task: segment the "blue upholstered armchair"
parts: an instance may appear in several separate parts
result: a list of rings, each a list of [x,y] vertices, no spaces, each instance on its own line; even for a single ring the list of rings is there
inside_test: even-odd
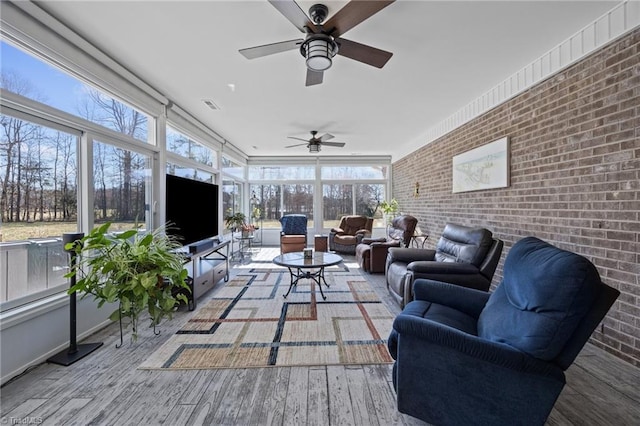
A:
[[[281,217],[280,220],[282,227],[280,238],[281,253],[296,252],[303,251],[307,243],[307,224],[308,220],[305,214],[288,214]]]
[[[414,284],[415,300],[409,303],[395,320],[388,344],[394,360],[393,379],[399,411],[437,425],[543,425],[565,384],[565,373],[618,296],[618,291],[602,283],[594,265],[582,256],[557,248],[534,237],[527,237],[515,244],[505,260],[503,282],[491,293],[425,279],[417,279]]]

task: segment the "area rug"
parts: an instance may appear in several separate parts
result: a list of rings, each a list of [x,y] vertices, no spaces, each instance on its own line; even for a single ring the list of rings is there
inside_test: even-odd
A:
[[[327,299],[323,300],[315,282],[309,279],[301,279],[285,300],[283,296],[289,287],[290,277],[287,269],[267,268],[254,268],[235,276],[208,301],[200,303],[194,315],[162,346],[140,365],[140,369],[197,369],[362,364],[392,363],[386,344],[394,317],[384,305],[368,282],[356,271],[328,268],[325,277],[330,287],[322,286]]]

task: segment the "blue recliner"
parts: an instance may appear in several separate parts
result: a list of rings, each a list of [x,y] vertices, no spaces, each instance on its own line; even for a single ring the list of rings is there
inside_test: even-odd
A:
[[[620,293],[602,282],[595,266],[584,257],[555,247],[534,237],[527,237],[516,243],[509,252],[504,265],[504,279],[492,294],[487,292],[420,278],[414,282],[415,300],[409,303],[395,320],[388,342],[390,353],[396,361],[393,370],[393,383],[397,393],[398,410],[436,425],[544,425],[565,383],[564,371],[569,367]]]
[[[280,235],[280,245],[282,254],[292,252],[301,252],[307,246],[307,228],[308,220],[306,215],[302,214],[288,214],[281,217],[280,220],[282,227]]]

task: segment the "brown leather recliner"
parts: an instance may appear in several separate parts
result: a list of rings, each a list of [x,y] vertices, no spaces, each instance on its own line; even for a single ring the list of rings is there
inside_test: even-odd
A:
[[[401,215],[393,219],[388,229],[388,237],[375,239],[371,238],[364,238],[361,243],[356,246],[356,260],[362,269],[371,273],[384,273],[387,254],[390,247],[408,247],[418,222],[418,219],[410,215]]]
[[[340,222],[338,228],[331,228],[329,236],[329,250],[345,253],[355,254],[356,246],[365,238],[371,236],[373,222],[373,218],[359,215],[348,215],[342,217]]]
[[[418,278],[424,278],[481,290],[488,291],[502,252],[503,244],[501,240],[493,238],[492,232],[483,228],[475,228],[447,223],[435,250],[408,248],[389,248],[385,269],[387,288],[394,299],[399,303],[401,307],[413,300],[413,281]]]

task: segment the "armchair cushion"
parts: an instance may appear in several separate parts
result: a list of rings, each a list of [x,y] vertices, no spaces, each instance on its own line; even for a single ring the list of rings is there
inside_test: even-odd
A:
[[[365,230],[367,225],[368,217],[355,215],[351,215],[349,216],[343,216],[338,227],[331,230],[336,232],[334,233],[341,234],[356,235],[357,231]],[[369,233],[371,230],[369,228]]]
[[[470,264],[479,267],[482,262],[485,258],[493,241],[491,232],[483,228],[471,228],[454,224],[447,224],[442,236],[438,242],[436,248],[435,260],[439,262],[457,262]]]
[[[305,214],[288,214],[281,217],[280,220],[282,227],[281,235],[307,235],[307,224],[308,220]]]
[[[446,262],[424,261],[415,261],[407,264],[407,269],[417,273],[444,274],[477,274],[478,270],[476,267],[470,264]]]
[[[598,295],[601,283],[599,275],[594,265],[582,256],[559,249],[533,237],[529,237],[524,239],[512,249],[505,263],[504,281],[491,296],[478,321],[479,336],[489,340],[508,344],[539,359],[548,360],[554,359],[564,347],[569,337],[576,329]]]
[[[292,252],[299,252],[303,251],[306,246],[306,236],[302,235],[281,235],[281,239],[280,241],[282,254]]]
[[[407,264],[416,261],[433,261],[435,258],[435,250],[426,249],[410,248],[403,248],[397,249],[389,250],[389,255],[388,260],[391,262],[402,262]]]
[[[410,215],[400,215],[393,219],[388,229],[388,235],[390,240],[396,240],[401,242],[403,247],[409,247],[417,225],[418,219]]]

